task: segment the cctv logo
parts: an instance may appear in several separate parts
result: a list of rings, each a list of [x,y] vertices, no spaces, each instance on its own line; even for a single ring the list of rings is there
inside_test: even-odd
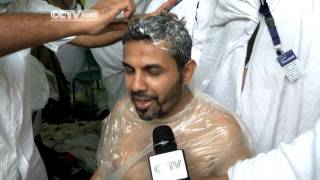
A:
[[[72,21],[89,20],[94,20],[98,15],[98,13],[94,10],[87,10],[83,11],[79,10],[52,10],[50,14],[52,22],[53,21]]]
[[[155,167],[154,165],[154,172],[156,173],[160,173],[160,165],[156,165]]]
[[[150,168],[152,177],[153,180],[171,180],[184,179],[188,177],[188,174],[183,152],[182,150],[175,150],[177,151],[173,151],[152,156],[149,157]]]
[[[181,160],[176,160],[178,161],[172,161],[167,163],[169,167],[169,168],[171,171],[179,169],[181,165]],[[158,164],[154,166],[153,169],[155,173],[161,173],[160,169],[160,165]]]
[[[169,167],[170,170],[179,169],[181,164],[181,160],[177,160],[179,161],[172,161],[168,163]]]

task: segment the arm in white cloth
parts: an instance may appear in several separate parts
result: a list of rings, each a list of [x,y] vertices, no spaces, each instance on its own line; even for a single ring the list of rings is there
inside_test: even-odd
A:
[[[290,144],[281,144],[275,149],[267,153],[258,154],[256,157],[236,163],[234,166],[229,169],[228,174],[230,180],[276,180],[280,179],[301,180],[305,180],[320,179],[320,121],[319,119],[314,129],[310,130],[298,137]]]

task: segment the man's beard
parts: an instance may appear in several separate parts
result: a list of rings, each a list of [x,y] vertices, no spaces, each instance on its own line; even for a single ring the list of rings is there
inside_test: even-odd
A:
[[[140,118],[146,121],[150,121],[154,119],[156,119],[163,116],[167,114],[169,110],[173,108],[181,97],[182,95],[182,88],[183,80],[181,75],[180,74],[179,78],[172,89],[168,93],[173,92],[164,98],[163,104],[160,104],[159,97],[154,95],[147,94],[147,93],[143,91],[133,92],[131,94],[131,98],[132,102],[135,102],[135,100],[143,99],[144,100],[153,101],[151,102],[151,106],[144,110],[139,109],[135,104],[135,107],[136,111]],[[164,106],[166,102],[170,103],[172,104],[168,104],[172,106],[164,108],[162,107]]]
[[[148,100],[153,101],[151,106],[144,110],[138,109],[138,108],[135,104],[135,108],[137,113],[141,119],[148,121],[150,121],[159,117],[161,109],[160,106],[159,100],[157,96],[149,95],[146,93],[142,91],[137,91],[139,92],[132,92],[131,96],[132,102],[135,102],[135,100],[140,99]]]

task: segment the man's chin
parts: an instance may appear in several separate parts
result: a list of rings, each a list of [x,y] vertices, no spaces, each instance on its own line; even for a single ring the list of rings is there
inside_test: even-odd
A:
[[[152,114],[147,112],[147,110],[143,110],[141,111],[137,109],[136,108],[137,113],[140,118],[141,119],[145,121],[151,121],[158,118],[158,113],[156,113]]]
[[[146,121],[152,121],[154,119],[156,119],[149,116],[140,116],[139,114],[140,119]]]

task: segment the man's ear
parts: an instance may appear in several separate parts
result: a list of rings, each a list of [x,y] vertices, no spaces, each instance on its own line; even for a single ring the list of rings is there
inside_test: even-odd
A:
[[[190,82],[192,78],[192,77],[197,65],[195,61],[192,59],[190,59],[186,64],[184,68],[183,75],[184,81],[184,85],[188,85]]]

